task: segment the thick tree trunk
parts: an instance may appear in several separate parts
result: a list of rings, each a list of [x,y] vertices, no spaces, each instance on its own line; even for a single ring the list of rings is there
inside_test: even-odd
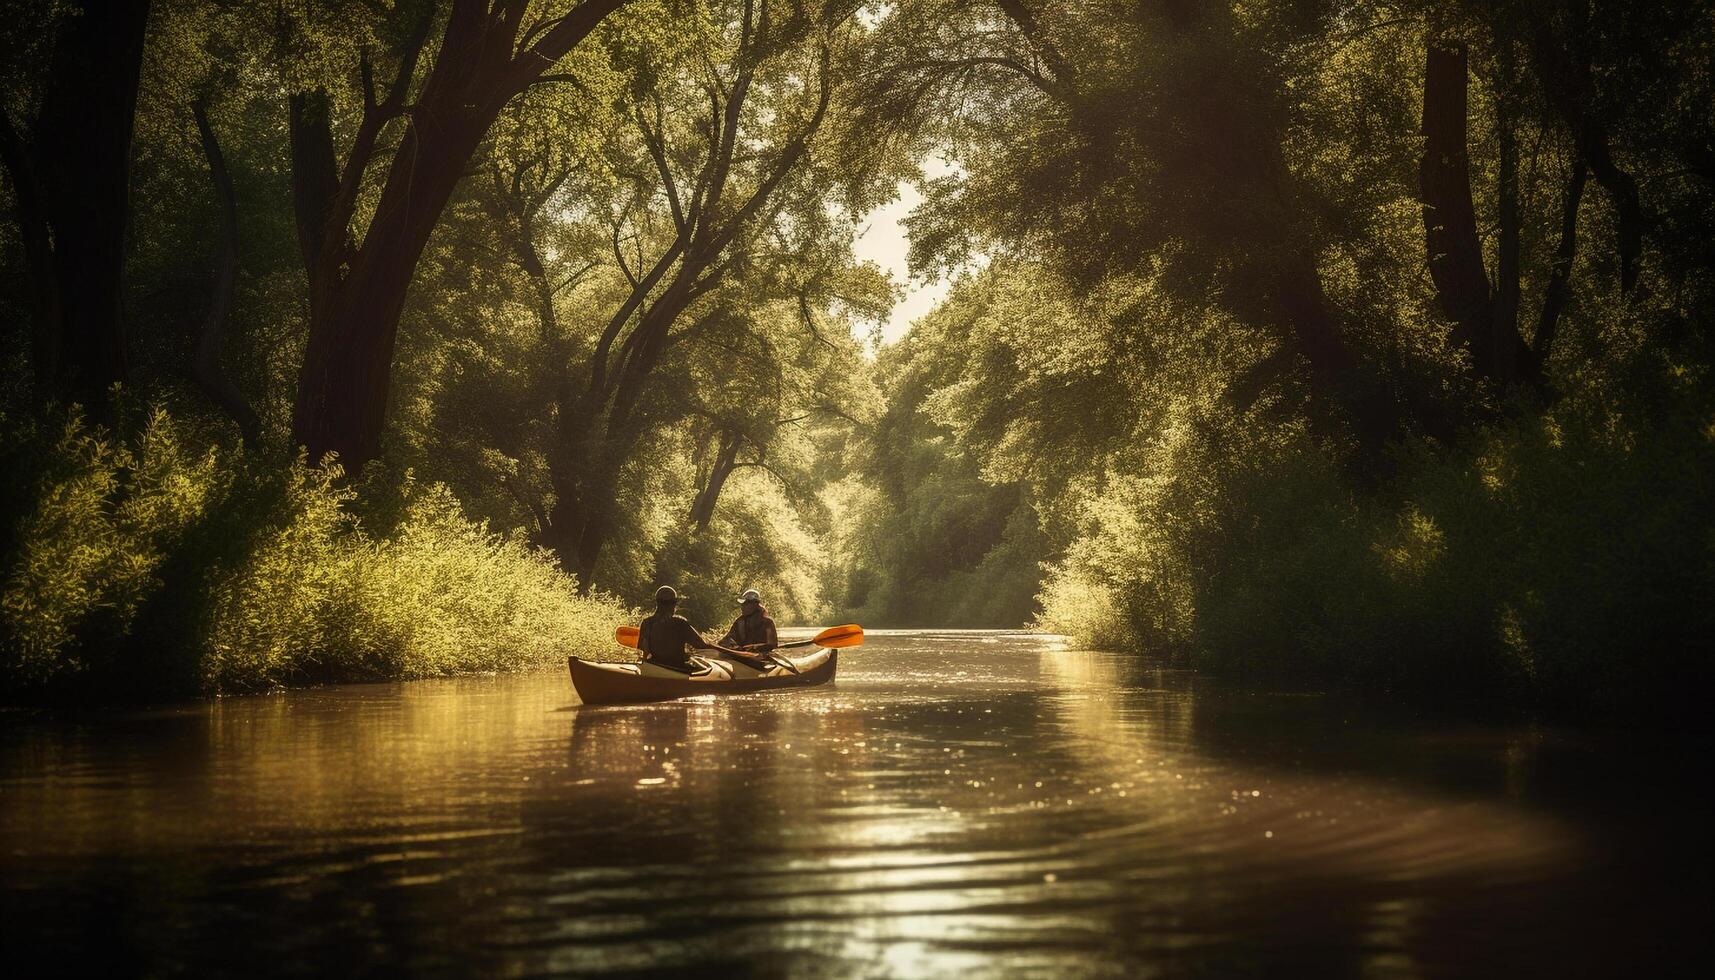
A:
[[[44,85],[39,117],[27,137],[7,122],[0,126],[0,152],[13,176],[26,254],[36,286],[34,307],[36,368],[47,395],[69,398],[101,412],[107,387],[126,378],[126,354],[122,319],[124,241],[129,211],[129,170],[138,81],[150,3],[79,0],[60,29]]]
[[[615,475],[624,461],[610,462],[613,450],[599,435],[583,432],[571,437],[562,436],[548,464],[556,498],[548,513],[548,522],[539,535],[538,543],[554,552],[563,570],[575,576],[579,593],[587,593],[593,585],[592,575],[606,541],[610,517],[606,512],[613,505],[615,492]],[[562,416],[576,411],[561,407]]]
[[[634,453],[643,432],[633,415],[649,388],[651,376],[665,348],[669,330],[692,300],[695,292],[689,287],[713,259],[699,256],[689,259],[659,300],[649,308],[625,346],[626,354],[603,421],[598,404],[580,414],[593,425],[600,425],[601,435],[595,439],[596,452],[585,454],[581,498],[576,505],[582,521],[577,538],[573,570],[580,588],[587,591],[602,553],[615,528],[613,509],[617,504],[615,491],[620,471]]]
[[[343,173],[331,194],[326,193],[329,160],[325,101],[314,94],[293,101],[294,163],[305,167],[295,178],[300,242],[306,259],[311,296],[310,328],[294,411],[293,438],[316,461],[333,452],[352,471],[380,453],[398,323],[418,260],[479,142],[507,103],[575,46],[625,0],[584,0],[565,16],[522,31],[529,48],[516,50],[527,0],[454,0],[435,62],[414,104],[404,104],[428,19],[420,21],[390,93],[381,101],[366,86],[364,114]],[[401,115],[409,121],[385,176],[377,205],[359,246],[347,246],[355,203],[383,125]]]
[[[586,594],[593,585],[593,574],[614,528],[619,474],[635,449],[638,433],[603,425],[602,408],[585,403],[562,403],[557,452],[550,458],[550,474],[556,497],[538,542],[555,552],[563,569],[576,577],[578,591]]]
[[[31,335],[32,357],[37,389],[48,391],[57,373],[60,344],[60,316],[59,293],[53,255],[53,236],[42,191],[28,147],[4,111],[0,109],[0,157],[12,179],[15,207],[31,288]]]
[[[579,438],[576,449],[569,452],[564,445],[550,466],[556,497],[538,542],[556,553],[562,568],[576,578],[578,592],[587,594],[593,586],[595,570],[614,530],[618,474],[635,446],[635,439],[614,441],[592,433]]]
[[[1516,176],[1516,153],[1507,119],[1502,119],[1500,210],[1501,236],[1498,252],[1498,285],[1491,291],[1473,205],[1467,141],[1467,55],[1462,45],[1430,44],[1425,77],[1422,125],[1424,148],[1419,170],[1427,260],[1441,309],[1454,323],[1454,338],[1470,352],[1475,374],[1504,386],[1524,381],[1524,371],[1533,363],[1517,328],[1519,241]]]
[[[1263,274],[1273,278],[1273,300],[1278,327],[1309,364],[1313,395],[1337,416],[1343,414],[1356,444],[1358,469],[1368,475],[1389,440],[1401,434],[1400,410],[1389,393],[1365,369],[1343,337],[1312,255],[1297,251],[1275,269]]]
[[[560,450],[551,461],[557,501],[550,515],[550,528],[542,543],[559,554],[562,566],[576,576],[580,591],[588,592],[602,554],[615,528],[616,490],[621,470],[634,454],[644,431],[633,415],[648,389],[651,374],[664,348],[667,330],[682,311],[682,307],[668,306],[664,301],[651,307],[634,334],[611,395],[604,400],[601,392],[591,392],[576,406],[561,405]],[[670,286],[667,295],[676,294]]]
[[[577,545],[575,571],[580,592],[587,594],[592,588],[596,570],[602,553],[614,530],[611,510],[613,501],[602,501],[599,510],[587,517]]]
[[[580,420],[592,421],[597,431],[585,430],[572,437],[562,437],[560,450],[550,464],[556,498],[540,543],[556,552],[564,569],[576,576],[580,592],[587,592],[593,584],[593,574],[616,527],[615,513],[620,472],[635,452],[642,433],[626,414],[609,413],[604,424],[598,410],[575,413]]]
[[[1420,163],[1420,189],[1428,264],[1442,311],[1454,322],[1456,338],[1471,351],[1480,374],[1491,375],[1492,364],[1485,338],[1493,318],[1490,291],[1472,202],[1467,145],[1467,65],[1464,47],[1433,44],[1429,47],[1423,99],[1422,130],[1425,145]]]
[[[288,100],[288,113],[294,216],[300,251],[311,291],[316,287],[316,279],[323,274],[321,251],[339,182],[333,139],[328,93],[319,87],[312,91],[292,94]]]
[[[68,395],[89,405],[100,404],[107,387],[126,378],[126,351],[121,321],[125,233],[129,211],[129,169],[136,97],[149,4],[144,0],[118,3],[84,0],[57,48],[42,111],[37,173],[46,188],[54,231],[54,257],[59,289],[61,332],[57,372]]]
[[[558,555],[562,566],[577,577],[579,591],[589,591],[595,569],[614,528],[612,511],[619,472],[631,456],[642,434],[633,417],[667,342],[669,331],[682,313],[701,293],[695,285],[717,256],[703,249],[688,251],[660,296],[643,311],[635,328],[617,348],[618,364],[611,372],[603,370],[600,350],[587,385],[579,393],[571,382],[563,386],[559,401],[558,448],[549,461],[557,499],[540,542]]]
[[[398,323],[417,262],[489,121],[453,117],[416,125],[406,134],[365,239],[338,283],[312,284],[311,324],[294,413],[294,440],[307,449],[312,462],[332,452],[351,470],[379,455]],[[420,127],[434,136],[418,138]],[[323,269],[334,257],[322,256]]]
[[[577,564],[574,558],[584,525],[583,515],[578,503],[582,495],[580,489],[566,484],[556,472],[552,477],[555,488],[555,501],[548,510],[546,523],[540,528],[537,538],[538,545],[554,552],[562,570],[577,575]],[[580,594],[589,592],[590,584],[585,576],[577,576],[577,587]]]

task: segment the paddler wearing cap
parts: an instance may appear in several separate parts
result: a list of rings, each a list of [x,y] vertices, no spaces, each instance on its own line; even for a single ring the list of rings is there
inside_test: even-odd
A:
[[[656,611],[640,623],[637,647],[647,660],[670,667],[684,669],[690,666],[687,649],[715,651],[720,655],[763,669],[771,665],[771,661],[734,649],[710,643],[701,636],[684,617],[676,614],[676,607],[681,597],[671,586],[661,586],[655,593]]]
[[[724,646],[736,647],[743,650],[761,652],[769,652],[779,645],[775,622],[768,616],[757,589],[748,589],[739,597],[740,614],[720,642]]]

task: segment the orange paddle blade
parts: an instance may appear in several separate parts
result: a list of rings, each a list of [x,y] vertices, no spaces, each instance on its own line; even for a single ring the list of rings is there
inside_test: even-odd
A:
[[[855,624],[850,624],[827,628],[815,636],[814,641],[819,646],[838,649],[858,646],[863,643],[864,635],[862,627]]]
[[[615,641],[621,645],[632,648],[637,648],[641,629],[635,626],[621,626],[616,629]]]

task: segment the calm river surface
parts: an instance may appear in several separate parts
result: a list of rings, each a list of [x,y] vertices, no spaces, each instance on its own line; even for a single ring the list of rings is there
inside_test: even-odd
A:
[[[1243,692],[1028,634],[882,631],[842,657],[837,684],[817,690],[624,708],[580,706],[564,671],[320,689],[102,716],[0,715],[0,927],[6,966],[45,973],[517,974],[696,970],[767,976],[1127,976],[1260,973],[1324,976],[1697,974],[1709,966],[1712,915],[1707,765],[1601,736],[1423,720],[1401,709],[1324,697]]]

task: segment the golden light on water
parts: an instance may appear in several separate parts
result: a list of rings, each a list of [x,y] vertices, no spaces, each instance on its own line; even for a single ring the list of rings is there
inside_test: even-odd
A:
[[[426,930],[427,943],[461,943],[477,921],[504,961],[547,969],[689,964],[735,938],[780,963],[800,954],[875,970],[939,974],[976,970],[1001,948],[1045,969],[1114,968],[1114,949],[1172,949],[1175,929],[1135,924],[1176,922],[1206,938],[1271,928],[1287,882],[1349,911],[1353,960],[1372,970],[1419,962],[1450,926],[1447,903],[1557,879],[1588,862],[1585,829],[1503,797],[1466,797],[1335,766],[1291,764],[1338,747],[1305,728],[1296,750],[1269,736],[1291,717],[1320,724],[1316,698],[1214,693],[1181,673],[1137,668],[1049,637],[903,633],[875,636],[829,689],[777,697],[711,698],[633,708],[580,708],[561,672],[324,690],[221,702],[124,721],[127,738],[68,739],[55,729],[11,742],[1,840],[18,861],[96,869],[113,862],[217,863],[198,879],[258,895],[355,888]],[[1531,761],[1506,743],[1493,756],[1510,784]],[[460,913],[446,902],[473,889],[496,896]],[[1240,737],[1256,710],[1258,738]],[[1481,917],[1505,914],[1485,898]]]

